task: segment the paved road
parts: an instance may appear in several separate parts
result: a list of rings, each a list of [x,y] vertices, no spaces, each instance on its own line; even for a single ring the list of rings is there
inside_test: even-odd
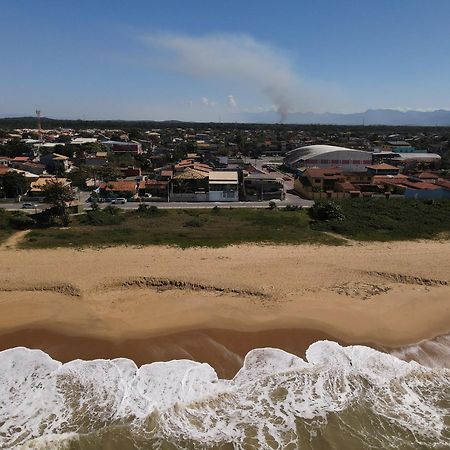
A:
[[[164,209],[179,209],[212,208],[216,206],[220,208],[269,208],[269,201],[265,201],[263,202],[168,202],[170,203],[162,202],[145,202],[146,205],[153,206]],[[313,201],[302,199],[289,193],[289,199],[282,201],[274,201],[280,207],[292,204],[303,207],[310,207],[313,203]],[[140,203],[136,202],[129,202],[125,204],[112,205],[123,209],[137,209]],[[105,208],[111,203],[99,203],[100,208]],[[90,208],[89,203],[84,208]]]
[[[266,208],[270,205],[268,200],[263,202],[172,202],[168,203],[164,202],[144,202],[149,206],[153,205],[163,209],[179,209],[212,208],[216,206],[220,208]],[[282,201],[275,201],[276,205],[282,207],[291,204],[303,207],[310,207],[313,203],[312,201],[304,199],[292,194],[286,194],[286,199]],[[0,203],[0,207],[12,211],[21,211],[27,213],[34,213],[45,209],[49,206],[45,204],[37,204],[37,209],[22,209],[21,203]],[[126,202],[128,203],[113,205],[116,207],[127,210],[130,209],[137,209],[139,206],[139,202]],[[99,208],[106,208],[111,203],[99,203]],[[90,203],[84,203],[83,205],[84,209],[90,209]]]
[[[43,203],[34,203],[36,204],[36,208],[30,209],[23,209],[22,206],[23,203],[31,203],[33,202],[26,201],[25,202],[15,203],[0,203],[0,208],[12,211],[21,211],[27,213],[33,213],[41,211],[46,209],[50,205]]]

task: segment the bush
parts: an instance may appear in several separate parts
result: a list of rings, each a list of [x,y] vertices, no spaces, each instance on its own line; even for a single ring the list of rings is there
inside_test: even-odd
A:
[[[420,201],[403,199],[365,198],[343,199],[339,203],[345,218],[341,220],[317,220],[311,222],[311,227],[316,230],[325,231],[330,231],[353,238],[364,240],[380,240],[384,241],[402,239],[430,238],[442,233],[448,233],[450,229],[450,201]]]
[[[121,214],[121,210],[118,208],[112,205],[108,205],[103,211],[106,213],[111,214],[109,215],[117,216]]]
[[[90,225],[98,226],[99,225],[118,225],[123,221],[123,217],[119,208],[116,208],[112,206],[109,206],[102,210],[95,209],[88,211],[84,217],[80,219],[80,222]]]
[[[152,216],[157,215],[160,211],[158,207],[154,205],[149,206],[144,203],[140,203],[138,207],[137,212],[139,215]]]
[[[184,226],[187,227],[200,227],[204,224],[203,223],[199,218],[194,218],[184,223]]]
[[[334,220],[341,221],[345,219],[345,217],[340,206],[332,202],[320,202],[314,204],[310,209],[310,213],[311,217],[315,220],[323,221],[327,221]]]
[[[20,214],[14,214],[10,217],[9,222],[11,227],[15,229],[21,230],[31,228],[35,225],[35,219],[34,221],[31,217],[18,213]]]
[[[298,211],[302,209],[301,206],[288,204],[287,206],[286,204],[285,211]]]
[[[268,206],[270,207],[268,208],[272,210],[277,208],[277,204],[273,201],[270,201]]]

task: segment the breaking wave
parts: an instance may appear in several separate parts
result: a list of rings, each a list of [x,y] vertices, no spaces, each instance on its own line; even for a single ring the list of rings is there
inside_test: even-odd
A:
[[[343,347],[334,342],[320,340],[308,348],[305,360],[280,350],[268,348],[254,350],[248,353],[241,369],[232,380],[219,379],[211,366],[187,360],[153,363],[138,368],[132,360],[124,359],[84,361],[78,360],[62,364],[41,351],[24,348],[16,348],[0,352],[0,448],[41,449],[56,448],[85,449],[172,449],[183,448],[248,449],[372,449],[388,448],[407,449],[430,448],[439,449],[450,448],[450,371],[444,368],[426,367],[414,362],[407,362],[364,346]]]

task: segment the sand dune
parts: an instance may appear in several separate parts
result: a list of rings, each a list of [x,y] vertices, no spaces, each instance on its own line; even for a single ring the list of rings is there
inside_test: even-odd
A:
[[[131,339],[153,339],[174,334],[204,330],[225,330],[243,333],[260,333],[277,330],[308,330],[349,343],[361,343],[392,347],[404,345],[450,332],[450,242],[424,241],[416,242],[354,244],[339,247],[321,246],[240,246],[217,249],[199,248],[183,250],[165,247],[89,249],[80,251],[68,249],[22,251],[4,247],[0,251],[0,348],[10,344],[6,336],[16,333],[14,343],[20,345],[20,330],[38,330],[74,337],[106,340],[117,345]]]

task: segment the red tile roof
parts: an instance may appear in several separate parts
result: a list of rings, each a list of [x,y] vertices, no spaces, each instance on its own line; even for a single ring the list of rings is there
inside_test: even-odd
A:
[[[419,180],[420,179],[438,179],[439,177],[438,175],[430,172],[423,172],[418,175]]]
[[[400,174],[396,175],[388,176],[382,175],[378,175],[374,176],[372,181],[374,185],[375,184],[379,185],[386,184],[397,184],[407,179],[407,176]]]
[[[168,185],[168,181],[151,179],[149,179],[145,181],[145,186],[160,186],[164,187]]]
[[[441,188],[435,184],[423,182],[419,181],[420,182],[416,182],[409,180],[405,180],[400,183],[400,184],[406,187],[409,187],[414,189],[423,190],[435,190]]]
[[[119,181],[113,181],[105,183],[102,183],[100,186],[101,189],[105,189],[107,191],[115,191],[132,192],[136,192],[137,183],[133,180],[121,180]],[[145,186],[145,182],[140,182],[139,184],[139,188],[143,188]]]
[[[346,181],[345,182],[339,183],[343,191],[347,192],[354,191],[359,191],[359,189],[354,185],[350,182]]]
[[[13,161],[20,162],[25,162],[30,160],[31,159],[27,156],[18,156],[14,158],[13,157]]]
[[[385,163],[381,163],[379,164],[371,165],[367,166],[367,169],[380,170],[400,170],[395,166],[393,166]]]
[[[450,189],[450,180],[443,179],[439,179],[436,184],[439,186],[449,189]]]

